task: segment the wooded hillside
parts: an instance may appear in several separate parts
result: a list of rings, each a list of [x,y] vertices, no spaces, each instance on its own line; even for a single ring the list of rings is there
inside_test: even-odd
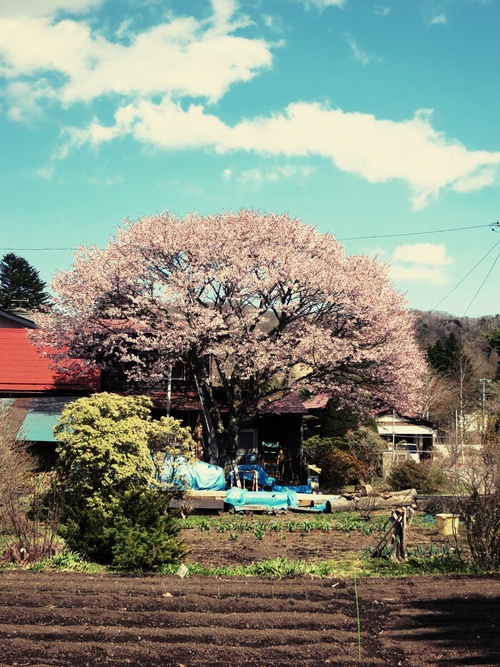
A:
[[[471,318],[458,318],[445,313],[415,311],[417,319],[417,340],[427,354],[431,369],[427,390],[427,400],[426,411],[429,418],[437,423],[440,434],[446,436],[460,428],[464,442],[473,437],[474,429],[484,439],[490,431],[498,433],[500,385],[500,315]]]

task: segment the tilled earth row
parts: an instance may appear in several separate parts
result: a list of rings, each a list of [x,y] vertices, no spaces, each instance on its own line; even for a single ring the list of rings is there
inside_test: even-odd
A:
[[[500,577],[433,578],[428,577],[394,580],[359,579],[356,583],[342,580],[298,578],[288,580],[159,576],[127,577],[65,573],[36,573],[28,571],[0,571],[0,665],[54,666],[119,665],[192,667],[245,666],[252,667],[374,665],[425,667],[453,665],[500,665]]]

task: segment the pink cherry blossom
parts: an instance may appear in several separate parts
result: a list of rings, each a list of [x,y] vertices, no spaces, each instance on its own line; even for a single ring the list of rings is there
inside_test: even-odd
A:
[[[181,359],[193,374],[211,419],[218,446],[212,450],[212,459],[224,460],[234,453],[238,430],[264,403],[289,391],[301,388],[334,396],[364,414],[391,408],[405,414],[418,414],[422,403],[422,378],[426,365],[414,337],[413,316],[389,279],[388,267],[366,256],[347,256],[337,239],[284,214],[264,214],[251,210],[208,216],[192,214],[180,219],[167,213],[125,223],[103,251],[95,247],[79,249],[71,269],[58,274],[53,281],[54,309],[39,317],[38,339],[98,366],[112,361],[123,364],[131,379],[139,379],[153,387],[164,381],[171,363]],[[215,394],[222,391],[229,418],[223,420]]]

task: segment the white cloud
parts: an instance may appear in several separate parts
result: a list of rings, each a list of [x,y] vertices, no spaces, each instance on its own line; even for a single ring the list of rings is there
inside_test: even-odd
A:
[[[223,176],[225,180],[234,180],[243,185],[260,185],[266,183],[276,183],[288,180],[293,180],[301,184],[305,182],[316,170],[311,166],[303,165],[283,164],[285,165],[278,165],[268,168],[255,168],[247,170],[243,170],[239,173],[235,174],[233,169],[226,169]]]
[[[111,187],[123,183],[123,178],[120,174],[112,177],[92,177],[87,180],[91,185],[100,186]]]
[[[20,17],[49,16],[54,15],[61,11],[73,14],[80,14],[85,13],[98,6],[102,3],[102,0],[0,0],[0,16],[13,17]]]
[[[127,44],[109,40],[83,21],[51,19],[41,15],[24,17],[0,15],[0,74],[15,84],[22,81],[24,86],[35,88],[41,75],[46,79],[46,99],[57,98],[65,106],[81,101],[90,102],[97,98],[111,94],[133,99],[163,95],[201,97],[213,103],[221,98],[233,83],[251,80],[260,69],[270,67],[272,59],[270,47],[263,39],[251,39],[233,33],[248,24],[248,18],[233,15],[237,5],[231,0],[213,0],[213,15],[207,20],[197,20],[193,17],[176,17],[130,37]],[[42,5],[90,7],[90,2],[54,1],[50,3],[46,0]],[[118,30],[118,37],[130,28],[122,24]],[[38,102],[42,102],[43,96],[38,94]]]
[[[399,280],[429,283],[435,285],[443,285],[449,282],[449,277],[445,270],[441,267],[429,267],[421,265],[406,266],[396,265],[390,267],[390,275],[393,280]]]
[[[314,8],[321,11],[330,7],[335,7],[342,8],[346,5],[346,0],[295,0],[301,3],[307,9]]]
[[[53,177],[55,172],[54,164],[43,166],[37,169],[34,173],[35,176],[44,180],[50,181]]]
[[[446,15],[444,14],[440,14],[433,17],[430,22],[430,25],[446,25],[447,21]]]
[[[453,259],[447,254],[446,246],[444,244],[422,243],[416,243],[401,246],[396,249],[393,254],[393,261],[403,262],[427,265],[448,265],[453,263]]]
[[[444,244],[422,243],[417,243],[413,244],[408,244],[398,247],[393,253],[390,270],[391,277],[396,280],[414,281],[425,282],[436,285],[441,285],[445,284],[449,281],[449,277],[445,267],[453,263],[453,259],[448,254]]]
[[[126,136],[164,150],[205,149],[224,153],[242,151],[283,158],[304,158],[317,157],[329,160],[337,169],[356,175],[374,184],[397,179],[407,184],[414,210],[424,208],[446,188],[465,193],[497,182],[500,152],[471,151],[433,128],[430,110],[418,110],[413,118],[400,121],[381,119],[366,113],[347,112],[320,103],[297,102],[266,116],[248,118],[230,125],[206,109],[208,104],[217,102],[233,84],[247,81],[272,64],[272,47],[266,40],[244,36],[250,20],[239,12],[236,0],[212,0],[209,18],[170,15],[163,22],[135,34],[129,22],[117,26],[114,41],[92,27],[91,22],[58,17],[57,10],[85,12],[101,0],[15,0],[0,0],[0,73],[7,81],[4,98],[11,118],[21,123],[46,110],[107,98],[115,105],[114,122],[106,125],[98,116],[84,127],[62,128],[66,141],[54,153],[55,160],[66,157],[69,150],[88,144],[95,146]],[[260,182],[307,177],[305,172],[289,175],[274,167],[238,177]],[[351,37],[352,51],[363,63],[371,61]],[[343,0],[316,0],[316,7],[343,6]],[[21,19],[14,9],[22,4],[26,15]]]
[[[7,113],[10,118],[18,122],[24,122],[42,114],[40,103],[42,100],[45,104],[48,100],[54,100],[56,97],[52,88],[45,78],[41,77],[39,80],[31,84],[21,81],[16,81],[7,86],[6,91],[6,99],[8,103]]]
[[[363,65],[367,65],[374,61],[380,62],[380,58],[369,54],[357,44],[356,40],[351,36],[347,34],[346,39],[347,43],[351,50],[352,56],[355,61],[359,62]]]
[[[107,128],[95,120],[86,130],[74,129],[67,147],[87,143],[95,145],[129,133],[137,140],[165,149],[210,148],[222,153],[241,150],[269,156],[302,157],[317,156],[328,159],[340,170],[357,175],[375,184],[398,179],[408,184],[414,210],[423,209],[446,188],[461,192],[478,189],[495,181],[500,163],[500,152],[469,151],[458,141],[448,139],[431,126],[431,113],[427,110],[418,111],[413,119],[404,121],[380,120],[369,114],[346,112],[315,103],[297,103],[289,105],[283,113],[245,120],[230,127],[215,115],[206,113],[202,105],[191,105],[185,110],[177,103],[165,98],[160,104],[145,101],[120,108],[115,115],[115,124]]]
[[[399,122],[388,120],[380,120],[369,114],[349,113],[316,104],[296,103],[289,106],[283,114],[277,114],[269,118],[259,118],[243,122],[234,127],[227,146],[264,153],[294,156],[316,155],[331,159],[340,170],[360,175],[372,183],[401,179],[409,185],[414,209],[424,208],[442,189],[450,187],[459,191],[474,186],[474,180],[482,173],[481,179],[475,181],[476,186],[484,184],[485,173],[489,173],[491,182],[493,167],[500,165],[500,154],[483,151],[469,151],[457,141],[448,140],[432,127],[430,111],[418,111],[413,119]]]

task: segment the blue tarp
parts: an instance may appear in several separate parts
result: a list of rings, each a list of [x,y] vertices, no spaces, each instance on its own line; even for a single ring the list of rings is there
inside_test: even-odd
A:
[[[298,507],[298,499],[297,495],[294,491],[280,492],[272,492],[259,491],[255,492],[233,487],[227,491],[225,502],[236,508],[243,506],[265,506],[271,509],[280,510],[286,509],[289,507]]]
[[[281,492],[285,492],[290,490],[299,493],[311,494],[312,490],[310,486],[306,485],[296,486],[291,487],[287,486],[280,486],[275,484],[271,487],[273,491]]]
[[[320,504],[316,505],[311,509],[313,509],[320,512],[326,512],[328,502],[333,502],[340,499],[343,496],[333,496],[326,501]]]
[[[185,461],[176,461],[174,466],[167,463],[164,467],[165,472],[162,478],[162,482],[167,483],[172,483],[172,473],[175,472],[175,479],[173,480],[176,485],[184,485],[193,490],[226,490],[226,485],[224,471],[221,467],[200,461],[189,462]]]

